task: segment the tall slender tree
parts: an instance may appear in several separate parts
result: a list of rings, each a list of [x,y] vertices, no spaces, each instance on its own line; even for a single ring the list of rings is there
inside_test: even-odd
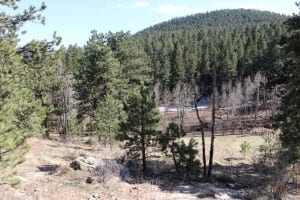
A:
[[[60,42],[60,38],[55,35],[53,41],[33,41],[20,48],[19,53],[21,56],[22,60],[26,65],[28,75],[27,76],[27,87],[31,89],[35,94],[35,98],[40,101],[42,105],[46,111],[46,118],[43,123],[45,130],[45,136],[49,138],[49,123],[54,110],[53,107],[52,97],[55,92],[59,90],[60,84],[57,77],[59,54],[54,50],[54,46],[58,45]]]
[[[159,114],[156,108],[154,96],[149,92],[149,88],[141,84],[138,93],[134,93],[130,95],[124,109],[127,114],[127,120],[121,124],[122,135],[122,139],[126,141],[125,148],[129,148],[129,155],[135,158],[141,157],[142,161],[142,166],[144,176],[147,171],[147,161],[146,163],[147,155],[147,151],[149,147],[155,145],[155,141],[158,133],[157,128],[158,123],[160,119]]]
[[[0,168],[5,167],[8,165],[13,166],[22,160],[22,153],[24,153],[26,139],[31,136],[43,133],[42,123],[45,117],[45,111],[41,104],[41,102],[35,99],[34,91],[29,87],[27,83],[29,75],[26,64],[23,63],[18,53],[17,43],[18,41],[17,34],[21,27],[28,21],[36,20],[36,22],[42,22],[43,20],[39,13],[41,11],[45,9],[45,5],[42,5],[39,9],[33,6],[19,14],[12,16],[1,11],[0,18],[0,84],[0,157],[2,161],[0,164]],[[12,0],[10,1],[0,1],[0,7],[5,6],[13,9],[17,9],[17,1]]]
[[[75,75],[76,82],[75,86],[77,93],[77,100],[79,101],[79,105],[78,116],[83,119],[89,116],[90,120],[89,126],[93,129],[94,124],[95,120],[95,110],[97,110],[101,103],[105,101],[106,96],[110,95],[118,88],[117,84],[118,84],[119,67],[118,62],[114,57],[113,53],[109,47],[105,45],[104,40],[104,35],[93,31],[91,37],[87,43],[84,50],[84,54],[82,59],[81,64],[77,71]]]
[[[281,107],[281,111],[277,118],[277,125],[282,131],[280,138],[282,142],[284,148],[288,150],[288,152],[291,156],[291,161],[295,161],[299,160],[300,156],[300,88],[300,66],[299,68],[300,60],[300,50],[299,46],[300,42],[300,14],[295,15],[287,20],[286,25],[288,29],[288,35],[284,38],[282,43],[284,50],[283,56],[284,60],[284,65],[280,68],[275,71],[278,72],[273,74],[273,83],[286,85],[287,91],[282,100]],[[296,4],[300,9],[300,1]]]

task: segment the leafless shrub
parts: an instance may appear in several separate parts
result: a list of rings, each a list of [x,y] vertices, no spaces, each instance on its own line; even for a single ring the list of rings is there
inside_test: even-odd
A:
[[[117,163],[116,160],[104,160],[104,162],[98,165],[95,169],[93,173],[97,178],[97,181],[100,182],[105,182],[110,178],[113,176],[121,177],[123,179],[127,179],[129,176],[129,172],[128,168],[123,166],[123,165]]]

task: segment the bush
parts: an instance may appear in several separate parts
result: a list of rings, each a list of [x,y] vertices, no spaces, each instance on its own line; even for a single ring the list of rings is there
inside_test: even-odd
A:
[[[181,143],[176,145],[175,149],[175,153],[178,160],[179,173],[185,177],[194,177],[199,175],[200,171],[200,162],[197,158],[196,160],[196,155],[198,154],[198,150],[196,148],[197,144],[198,144],[194,138],[191,138],[187,146],[182,140]]]
[[[159,139],[159,142],[161,146],[161,149],[166,155],[167,156],[172,158],[177,174],[178,174],[185,177],[188,176],[188,177],[197,176],[200,172],[200,161],[196,159],[196,155],[198,154],[196,147],[198,143],[193,138],[191,138],[187,146],[183,141],[177,141],[185,135],[183,131],[178,125],[174,123],[170,123],[165,133],[166,134],[161,135]]]
[[[105,182],[110,178],[113,176],[121,177],[121,178],[126,180],[129,176],[129,169],[120,164],[118,164],[116,160],[103,160],[104,162],[98,165],[95,169],[93,173],[97,178],[98,182]]]
[[[240,146],[240,151],[243,155],[243,156],[245,160],[246,154],[251,148],[251,146],[249,142],[247,141],[243,141]]]

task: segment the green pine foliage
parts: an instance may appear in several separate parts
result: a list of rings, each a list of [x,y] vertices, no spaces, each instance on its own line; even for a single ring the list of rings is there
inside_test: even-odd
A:
[[[130,94],[124,106],[124,110],[127,114],[127,118],[121,125],[122,136],[121,134],[120,137],[122,140],[126,141],[124,147],[129,150],[129,156],[134,159],[142,158],[142,168],[144,175],[147,171],[147,165],[146,161],[147,151],[149,147],[156,147],[155,142],[158,134],[157,127],[160,120],[159,114],[155,105],[154,99],[154,95],[151,95],[149,89],[145,85],[141,85],[138,92]]]
[[[281,113],[277,117],[277,121],[276,126],[281,129],[282,133],[280,136],[280,138],[284,148],[286,149],[290,156],[291,161],[295,161],[299,160],[300,156],[300,70],[299,66],[300,62],[300,50],[299,46],[300,42],[300,17],[299,13],[295,15],[287,20],[286,24],[288,31],[288,35],[282,39],[283,54],[284,64],[277,66],[276,71],[274,70],[272,77],[273,84],[282,85],[286,86],[286,92],[282,100],[281,105]],[[300,2],[296,5],[300,8]]]
[[[99,106],[95,112],[95,124],[96,130],[99,140],[100,141],[105,144],[109,144],[112,145],[118,135],[119,131],[120,117],[119,119],[120,114],[121,116],[120,111],[122,112],[123,106],[122,102],[119,101],[116,97],[111,94],[109,94],[105,96],[105,101],[101,102]]]
[[[145,84],[152,84],[153,80],[152,70],[149,66],[150,62],[148,55],[144,51],[143,46],[138,43],[138,41],[133,39],[129,33],[117,32],[119,33],[111,34],[106,36],[110,46],[119,62],[120,68],[121,69],[119,78],[123,81],[123,93],[128,95],[128,92],[135,90],[142,82]]]
[[[263,60],[264,55],[268,52],[274,50],[274,41],[278,41],[286,31],[283,25],[283,21],[288,17],[272,13],[253,10],[235,9],[237,10],[223,10],[189,16],[181,18],[177,18],[154,26],[137,33],[135,37],[144,46],[144,50],[150,58],[150,63],[153,70],[154,78],[155,82],[160,82],[163,88],[171,90],[180,82],[189,83],[196,80],[199,86],[210,84],[213,64],[220,66],[218,70],[218,84],[220,85],[224,82],[240,80],[248,76],[253,76],[259,71],[265,68],[271,68],[273,65],[267,59],[278,62],[279,58],[275,55],[267,57]]]
[[[30,8],[30,11],[25,11],[21,14],[15,16],[11,16],[1,11],[0,24],[0,73],[0,153],[1,161],[0,162],[1,168],[9,165],[12,166],[22,161],[22,156],[26,149],[25,146],[25,142],[27,138],[33,135],[42,133],[43,129],[41,123],[45,117],[43,108],[41,106],[40,102],[34,98],[34,93],[26,84],[27,79],[26,66],[21,60],[21,59],[17,52],[17,40],[16,33],[26,21],[34,20],[38,20],[38,12],[44,9],[44,5],[39,9],[34,7]],[[17,1],[0,1],[0,6],[6,6],[17,10]]]
[[[49,137],[50,120],[54,114],[54,108],[52,100],[53,96],[61,87],[61,83],[57,75],[58,67],[58,63],[60,56],[60,54],[54,50],[54,46],[57,46],[60,42],[60,38],[54,35],[53,41],[33,41],[27,44],[18,50],[18,53],[21,57],[25,67],[23,69],[25,74],[26,80],[25,84],[30,90],[34,92],[34,96],[36,100],[40,101],[43,108],[45,112],[46,117],[43,122],[44,129],[47,137]]]
[[[277,21],[284,22],[288,16],[281,15],[266,11],[262,11],[247,9],[226,9],[224,10],[220,10],[204,13],[196,14],[185,17],[181,17],[175,18],[165,22],[163,22],[145,29],[137,33],[138,36],[142,36],[156,32],[162,32],[160,31],[167,32],[172,31],[191,30],[196,29],[198,30],[209,27],[209,28],[222,27],[239,27],[244,25],[253,24],[269,24],[273,22],[279,22]]]
[[[197,147],[197,143],[194,139],[190,139],[188,144],[181,140],[180,139],[185,136],[184,132],[176,123],[172,122],[169,125],[165,133],[159,136],[159,142],[161,149],[167,156],[172,158],[175,168],[177,174],[184,177],[190,177],[188,178],[194,177],[199,175],[200,171],[200,161],[196,157],[198,153]]]
[[[109,47],[104,44],[104,35],[93,31],[90,39],[84,49],[84,53],[82,58],[80,61],[80,65],[76,72],[75,76],[76,82],[75,86],[77,93],[77,99],[79,102],[78,114],[79,118],[83,119],[88,116],[91,120],[90,126],[94,126],[94,112],[100,105],[100,103],[105,101],[105,97],[110,94],[117,89],[118,76],[120,75],[118,61],[114,57],[113,53]]]
[[[159,116],[151,90],[155,83],[160,83],[162,90],[172,90],[180,83],[196,83],[203,88],[212,84],[212,69],[217,66],[217,88],[225,82],[243,81],[246,76],[254,76],[256,72],[262,70],[271,77],[272,82],[287,86],[287,92],[282,100],[281,112],[277,118],[277,126],[282,129],[281,140],[283,145],[293,156],[294,160],[299,158],[300,131],[299,66],[299,14],[286,21],[287,28],[281,24],[288,17],[272,13],[242,9],[217,11],[174,19],[146,29],[133,36],[127,32],[109,33],[105,35],[94,31],[84,47],[71,46],[58,50],[54,47],[59,44],[61,38],[54,36],[53,41],[33,41],[20,48],[17,47],[17,33],[26,21],[44,22],[44,18],[38,13],[46,8],[44,4],[39,8],[32,7],[20,14],[10,16],[2,12],[0,16],[0,155],[5,162],[0,161],[0,166],[15,165],[22,160],[22,155],[26,150],[25,142],[28,137],[45,133],[48,137],[54,120],[64,118],[65,124],[59,128],[67,129],[71,112],[76,113],[79,119],[87,124],[86,131],[90,131],[99,137],[102,142],[112,144],[116,137],[125,141],[124,148],[128,149],[130,156],[135,159],[141,159],[144,175],[147,170],[147,155],[157,144]],[[159,137],[160,146],[167,156],[172,157],[177,173],[187,177],[198,176],[200,163],[196,158],[197,152],[197,142],[192,138],[188,144],[179,139],[185,135],[177,124],[171,123],[166,132]],[[76,90],[76,107],[67,102],[66,93]],[[284,59],[279,58],[281,51],[276,42],[288,31],[287,37],[283,39]],[[17,1],[0,1],[0,5],[17,9]]]
[[[192,138],[188,141],[190,142],[187,144],[183,141],[182,141],[178,144],[176,144],[175,149],[175,154],[177,154],[178,158],[178,163],[180,163],[181,171],[182,169],[181,175],[182,173],[184,177],[192,178],[196,178],[199,176],[200,172],[200,162],[196,157],[198,153],[197,147],[198,143],[194,138]]]
[[[247,141],[243,141],[240,145],[240,151],[243,155],[244,159],[246,158],[246,153],[248,153],[250,151],[251,147],[250,143]]]

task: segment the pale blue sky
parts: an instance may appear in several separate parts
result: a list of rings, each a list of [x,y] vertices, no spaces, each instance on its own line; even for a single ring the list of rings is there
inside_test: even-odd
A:
[[[175,17],[184,16],[196,13],[209,11],[228,8],[248,8],[271,11],[290,15],[294,13],[298,13],[298,9],[295,5],[295,0],[171,0],[96,0],[53,0],[45,1],[47,8],[43,13],[46,18],[46,26],[38,24],[30,23],[25,26],[27,33],[21,36],[21,43],[23,44],[33,39],[50,39],[54,31],[57,31],[58,35],[63,38],[62,42],[65,46],[76,43],[81,46],[84,45],[90,36],[90,31],[94,29],[104,33],[110,31],[114,32],[123,30],[133,33],[155,24]],[[43,0],[21,0],[20,7],[22,9],[32,5],[40,6]]]

